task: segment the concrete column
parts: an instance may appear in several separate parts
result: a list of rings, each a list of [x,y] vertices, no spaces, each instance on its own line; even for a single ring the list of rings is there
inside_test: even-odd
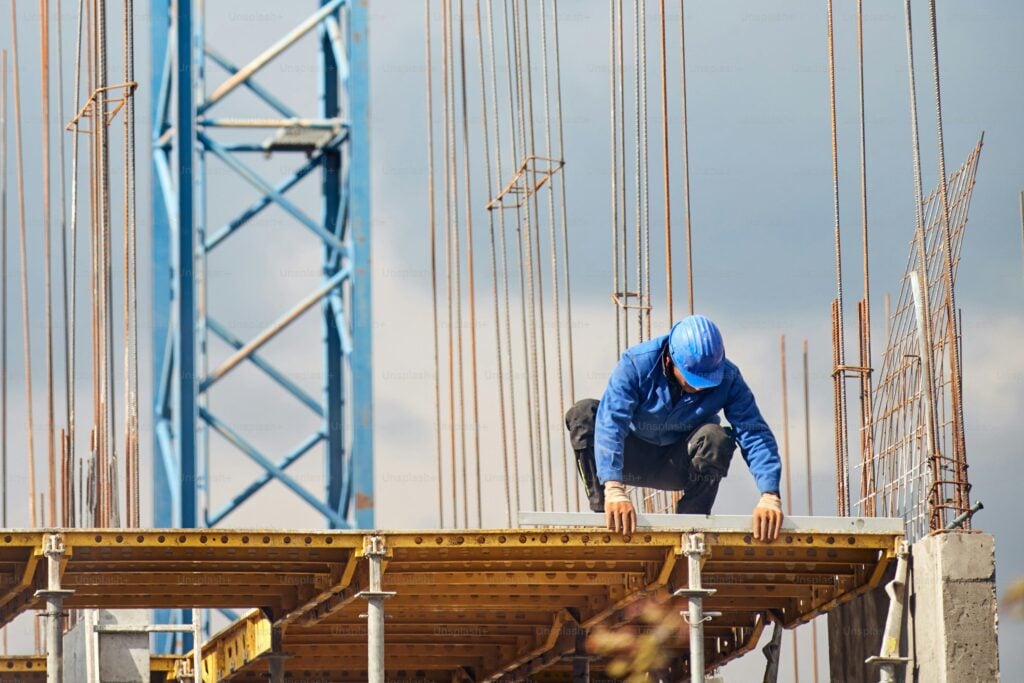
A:
[[[997,638],[997,603],[995,583],[994,538],[989,534],[963,532],[938,534],[919,541],[913,547],[910,657],[916,682],[999,681],[999,671]]]

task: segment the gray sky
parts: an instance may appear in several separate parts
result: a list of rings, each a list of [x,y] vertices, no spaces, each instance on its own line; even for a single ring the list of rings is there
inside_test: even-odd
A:
[[[815,512],[832,513],[834,480],[828,310],[834,290],[832,199],[824,3],[737,1],[687,4],[689,123],[697,307],[722,326],[731,357],[743,369],[769,422],[779,432],[778,336],[790,341],[791,439],[803,443],[797,390],[800,339],[810,340]],[[1021,227],[1016,204],[1022,181],[1023,58],[1018,37],[1024,10],[1017,2],[991,0],[940,6],[939,22],[947,168],[958,167],[984,129],[985,140],[959,274],[958,302],[963,309],[965,409],[973,497],[986,503],[975,525],[996,535],[999,587],[1024,573],[1024,552],[1017,541],[1014,470],[1024,399],[1024,357],[1012,340],[1024,335]],[[392,0],[371,4],[373,253],[377,524],[387,528],[436,527],[433,385],[427,222],[423,5],[411,0]],[[607,5],[593,1],[560,0],[567,192],[574,304],[577,395],[600,395],[615,352],[610,303]],[[913,224],[913,194],[902,12],[892,3],[865,2],[865,40],[869,205],[876,355],[881,351],[882,294],[899,290]],[[293,224],[272,208],[210,257],[210,311],[244,339],[256,333],[318,282],[318,248]],[[854,16],[851,5],[836,10],[837,77],[847,302],[859,297],[859,183]],[[245,368],[214,394],[212,407],[270,455],[284,454],[317,424],[252,371]],[[208,2],[208,40],[236,63],[245,62],[306,15],[304,3],[276,3],[264,13],[239,0]],[[39,207],[39,173],[38,18],[34,2],[19,4],[28,206]],[[313,112],[317,80],[309,40],[261,73],[259,80],[302,111]],[[313,393],[319,386],[318,322],[311,318],[267,347],[265,353]],[[937,182],[934,109],[924,2],[914,2],[925,188]],[[239,526],[318,526],[322,523],[273,483],[231,522]],[[484,439],[485,526],[503,525],[495,397],[492,390],[482,395],[480,429]],[[216,507],[257,474],[248,459],[213,439],[211,507]],[[255,196],[221,166],[211,163],[208,223],[215,228]],[[31,289],[37,459],[44,431],[41,269],[34,268]],[[148,6],[137,7],[140,151],[145,149],[149,116]],[[723,486],[716,511],[747,514],[757,498],[751,478],[738,466]],[[1011,645],[1024,637],[1024,625],[1004,618],[1001,635],[1003,675],[1024,675],[1024,653]],[[149,167],[143,150],[139,160],[140,253],[147,254]],[[11,393],[23,395],[19,325],[12,326]],[[493,376],[493,328],[480,324],[482,377]],[[313,455],[293,469],[297,479],[315,490],[320,486],[320,463]],[[225,116],[266,113],[242,92],[219,111]],[[762,667],[759,654],[725,668],[729,680],[746,680]],[[42,262],[38,209],[29,209],[30,260]],[[276,179],[290,168],[288,160],[250,158],[265,178]],[[141,318],[144,393],[148,397],[150,346],[147,309]],[[684,294],[682,239],[675,239],[677,311]],[[312,187],[299,186],[292,197],[313,216],[318,211]],[[73,10],[65,0],[68,89],[70,93]],[[143,477],[148,482],[150,418],[143,407]],[[490,307],[488,272],[482,266],[477,275],[482,310]],[[11,525],[24,525],[23,503],[12,493]],[[89,369],[81,364],[77,392],[87,406]],[[794,445],[793,481],[803,482],[802,450]],[[141,260],[142,301],[149,301],[149,263]],[[12,458],[11,481],[25,485],[24,464]],[[24,425],[23,405],[11,405],[11,425]],[[211,365],[226,356],[226,348],[211,343]],[[0,44],[10,45],[5,2]],[[798,488],[793,511],[806,512],[806,499]],[[11,437],[11,453],[22,453],[23,434]],[[663,271],[658,267],[651,287],[661,296]],[[224,76],[211,66],[207,92]],[[659,209],[653,208],[652,235],[660,236]],[[673,183],[681,177],[678,155],[672,161]],[[652,91],[652,132],[660,124]],[[809,628],[799,632],[806,660]],[[678,32],[677,16],[670,18],[669,33]],[[11,305],[19,291],[11,274]],[[677,107],[671,108],[670,123],[678,125]],[[656,49],[652,22],[648,46]]]

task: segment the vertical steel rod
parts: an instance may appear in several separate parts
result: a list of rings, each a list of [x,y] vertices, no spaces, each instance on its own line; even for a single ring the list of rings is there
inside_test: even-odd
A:
[[[19,218],[21,281],[25,367],[26,415],[27,428],[28,490],[29,522],[33,528],[37,525],[35,482],[35,470],[32,387],[31,374],[31,358],[30,327],[28,323],[28,301],[26,227],[22,141],[17,30],[17,13],[15,0],[11,0],[11,40],[13,63],[13,98],[14,108]]]
[[[784,497],[787,517],[792,515],[792,506],[793,492],[790,473],[790,451],[787,372],[785,336],[780,337],[780,357],[782,401],[783,454],[783,461],[785,481],[785,493]],[[798,643],[794,632],[793,641],[794,683],[799,683],[799,668]]]
[[[906,542],[901,542],[897,554],[898,560],[894,579],[887,584],[885,589],[890,601],[884,628],[880,655],[869,657],[865,663],[879,665],[879,683],[895,683],[900,679],[899,674],[909,660],[900,656],[900,646],[903,614],[905,605],[909,552]]]
[[[7,450],[7,427],[8,405],[7,379],[8,375],[7,360],[8,306],[7,289],[7,200],[8,178],[7,71],[7,50],[3,49],[0,53],[0,68],[2,72],[2,89],[0,89],[0,133],[2,137],[0,144],[0,315],[2,315],[2,331],[0,331],[0,400],[2,404],[0,415],[0,477],[2,477],[2,505],[0,505],[0,526],[8,529]],[[6,629],[4,629],[4,651],[6,654]]]
[[[202,622],[200,610],[194,608],[192,611],[192,622],[193,644],[192,650],[193,658],[192,666],[193,670],[194,683],[203,683],[202,674]]]
[[[806,488],[808,511],[808,516],[813,516],[813,497],[812,474],[811,447],[809,401],[809,385],[808,342],[804,338],[802,347],[803,357],[803,387],[804,409],[805,453]],[[814,683],[818,683],[817,621],[812,619],[812,679]]]
[[[932,345],[927,324],[925,294],[917,271],[910,271],[910,276],[913,299],[918,330],[919,348],[924,396],[925,440],[931,466],[930,494],[932,511],[932,517],[931,528],[940,529],[945,526],[945,508],[941,507],[941,456],[937,451],[938,434],[936,422],[936,413],[934,375],[932,369]]]
[[[704,622],[707,618],[703,610],[703,599],[715,593],[715,589],[704,589],[701,584],[701,570],[702,558],[705,553],[704,536],[700,533],[690,533],[687,537],[683,551],[688,561],[688,588],[675,591],[674,596],[688,598],[688,609],[684,616],[689,625],[690,682],[703,682],[705,664],[704,641]]]
[[[384,683],[384,624],[383,601],[380,597],[369,597],[368,603],[368,676],[370,683]],[[372,553],[369,557],[370,567],[370,590],[378,593],[381,589],[381,573],[382,555]]]
[[[688,146],[687,99],[685,53],[685,0],[680,0],[679,6],[680,16],[680,77],[681,99],[681,121],[684,185],[685,225],[687,264],[688,310],[690,315],[694,315],[693,270],[691,220],[690,182]]]
[[[383,559],[387,555],[383,537],[378,536],[369,536],[364,539],[364,553],[369,563],[369,590],[360,592],[359,596],[368,601],[367,620],[368,665],[367,672],[368,683],[384,683],[385,678],[384,657],[385,644],[384,635],[384,600],[394,595],[394,592],[386,592],[382,590]]]
[[[44,552],[47,562],[47,589],[36,591],[35,596],[46,600],[46,653],[47,657],[46,672],[47,683],[63,683],[63,600],[74,591],[61,589],[61,579],[62,561],[65,551],[62,537],[57,534],[48,534],[44,542]]]

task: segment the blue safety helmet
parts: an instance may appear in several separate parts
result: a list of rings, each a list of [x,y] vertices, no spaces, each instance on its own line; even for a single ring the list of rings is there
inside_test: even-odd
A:
[[[695,315],[683,319],[673,326],[669,335],[669,352],[673,363],[680,371],[687,383],[698,390],[717,386],[721,383],[724,371],[725,350],[721,333],[715,324],[705,316]]]

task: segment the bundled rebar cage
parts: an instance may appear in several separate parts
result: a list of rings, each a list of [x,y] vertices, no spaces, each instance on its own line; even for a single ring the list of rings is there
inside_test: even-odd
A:
[[[964,164],[920,203],[919,219],[897,302],[888,321],[887,343],[874,395],[873,413],[866,429],[872,447],[861,465],[862,493],[858,506],[859,515],[902,516],[910,541],[945,526],[954,518],[969,511],[969,492],[963,423],[960,359],[960,329],[953,292],[982,143],[980,139]]]

